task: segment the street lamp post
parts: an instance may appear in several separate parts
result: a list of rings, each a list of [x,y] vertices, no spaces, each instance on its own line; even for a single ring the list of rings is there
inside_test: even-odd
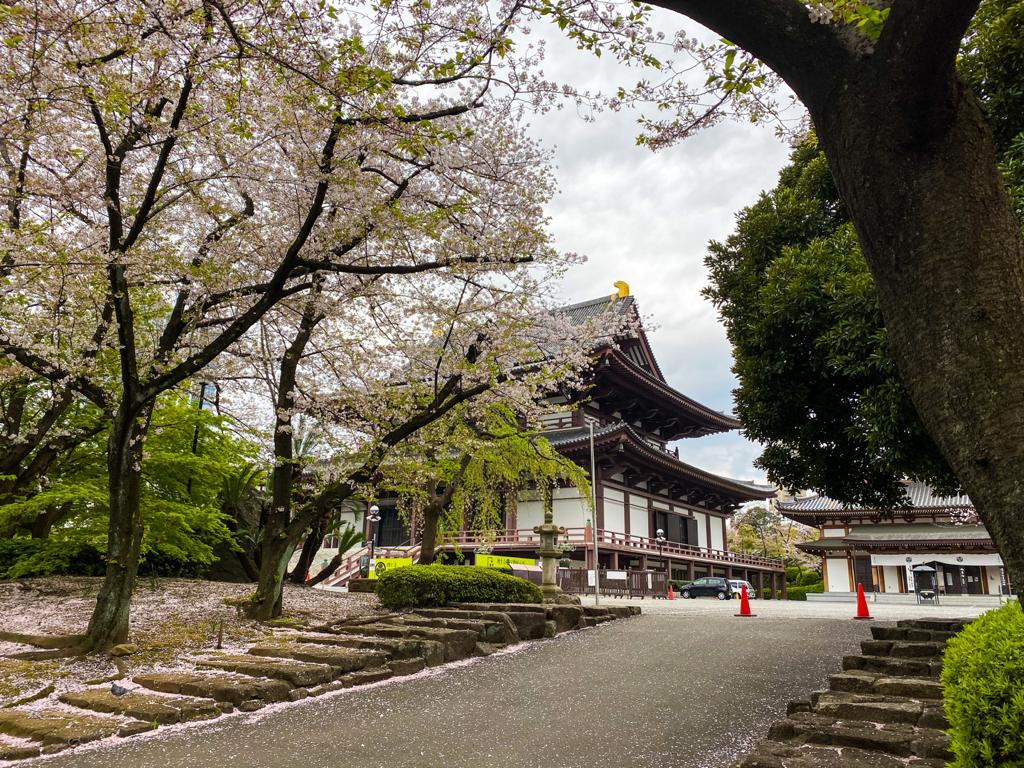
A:
[[[379,507],[375,504],[369,507],[367,519],[370,523],[369,540],[369,552],[371,560],[374,558],[377,533],[376,525],[381,519]]]
[[[664,530],[660,528],[656,530],[656,538],[655,540],[658,546],[659,554],[659,558],[664,559],[663,548],[667,540],[664,534]],[[667,560],[665,560],[667,582],[671,580],[671,567]]]

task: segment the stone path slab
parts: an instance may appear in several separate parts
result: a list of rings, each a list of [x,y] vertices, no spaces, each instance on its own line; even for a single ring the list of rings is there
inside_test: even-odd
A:
[[[101,713],[122,715],[143,721],[163,725],[202,719],[207,719],[219,716],[221,711],[212,700],[192,698],[148,695],[142,692],[134,691],[118,696],[114,695],[109,688],[94,688],[64,693],[58,698],[62,703]]]

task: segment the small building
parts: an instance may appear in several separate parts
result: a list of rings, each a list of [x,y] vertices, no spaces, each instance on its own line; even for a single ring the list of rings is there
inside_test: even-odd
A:
[[[973,504],[966,495],[945,497],[936,495],[929,485],[919,482],[906,482],[908,507],[891,512],[846,504],[821,495],[776,502],[777,511],[794,521],[817,528],[822,535],[818,540],[797,544],[802,550],[821,557],[825,592],[851,595],[860,583],[867,592],[908,594],[920,590],[936,590],[939,595],[996,595],[1009,593],[1001,558],[987,530],[978,521]]]
[[[624,291],[619,295],[606,296],[560,309],[580,324],[604,312],[628,318],[632,332],[596,352],[585,392],[552,395],[542,433],[558,451],[590,472],[593,451],[596,516],[586,498],[573,486],[555,488],[552,503],[554,522],[567,529],[564,542],[572,568],[592,568],[595,545],[600,568],[616,575],[633,570],[662,571],[673,578],[691,580],[709,575],[750,580],[759,591],[785,589],[783,562],[728,550],[727,521],[742,504],[775,497],[772,487],[721,476],[682,461],[669,443],[739,429],[741,423],[684,395],[669,384],[659,366],[642,327],[634,298]],[[524,492],[505,510],[500,530],[484,532],[465,530],[444,545],[471,558],[478,552],[523,557],[532,557],[540,541],[532,529],[543,521],[543,503],[539,492]],[[381,501],[376,547],[389,547],[394,555],[418,555],[416,521],[406,527],[391,504]],[[359,553],[354,553],[336,575],[336,583],[349,578]],[[328,548],[316,561],[326,561],[332,553]]]

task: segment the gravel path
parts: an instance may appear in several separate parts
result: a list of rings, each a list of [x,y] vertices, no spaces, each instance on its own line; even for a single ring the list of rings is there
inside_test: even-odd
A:
[[[118,744],[47,759],[37,764],[55,768],[90,768],[105,763],[130,768],[158,765],[170,768],[282,768],[299,764],[309,768],[356,766],[363,768],[432,768],[438,766],[486,768],[621,768],[723,768],[762,739],[769,724],[783,715],[787,701],[822,687],[843,656],[870,635],[866,622],[792,615],[765,616],[746,620],[732,618],[736,605],[693,600],[685,609],[645,601],[646,615],[524,646],[519,650],[440,669],[398,682],[275,707],[244,719],[231,717],[203,726],[178,727]]]

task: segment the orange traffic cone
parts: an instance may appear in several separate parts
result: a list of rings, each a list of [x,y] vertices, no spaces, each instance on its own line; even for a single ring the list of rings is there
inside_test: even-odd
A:
[[[740,617],[753,617],[757,615],[751,612],[746,586],[744,583],[741,588],[740,602],[741,600],[740,612],[734,615]]]
[[[670,582],[669,586],[668,595],[668,600],[673,600],[675,599],[673,587]]]
[[[862,584],[858,582],[857,587],[857,614],[852,618],[859,620],[872,620],[873,618],[869,612]]]

